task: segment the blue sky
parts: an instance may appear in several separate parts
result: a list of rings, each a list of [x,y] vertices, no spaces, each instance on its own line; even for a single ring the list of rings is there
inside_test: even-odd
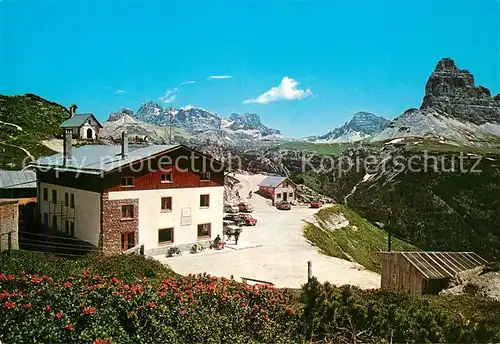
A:
[[[476,76],[476,83],[486,86],[495,94],[500,92],[500,2],[496,0],[462,0],[376,1],[372,0],[286,1],[246,1],[88,0],[84,1],[52,0],[0,0],[0,94],[34,93],[67,106],[75,102],[81,112],[93,112],[103,121],[111,112],[126,107],[136,110],[142,102],[153,100],[168,106],[181,107],[190,104],[215,111],[223,116],[233,112],[256,112],[266,125],[280,129],[285,135],[302,136],[326,132],[333,127],[341,125],[357,111],[363,110],[393,118],[408,108],[420,106],[426,80],[440,58],[452,57],[459,67],[469,69]],[[206,79],[210,76],[231,76],[227,78]]]

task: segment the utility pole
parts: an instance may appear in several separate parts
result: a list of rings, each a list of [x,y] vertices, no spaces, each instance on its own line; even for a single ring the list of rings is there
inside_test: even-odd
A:
[[[392,211],[392,205],[390,205],[389,212],[389,216],[387,229],[388,235],[388,252],[391,252],[392,248],[391,228],[390,223],[391,225]]]
[[[172,108],[171,106],[168,110],[170,119],[169,132],[169,144],[172,144],[172,128],[173,112]]]

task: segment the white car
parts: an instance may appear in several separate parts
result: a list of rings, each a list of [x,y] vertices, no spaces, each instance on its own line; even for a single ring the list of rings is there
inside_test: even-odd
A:
[[[237,205],[227,204],[225,204],[223,210],[227,213],[238,213],[239,211],[239,207]]]

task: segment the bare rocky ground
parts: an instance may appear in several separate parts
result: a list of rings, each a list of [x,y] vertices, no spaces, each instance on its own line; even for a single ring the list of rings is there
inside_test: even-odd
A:
[[[208,254],[191,254],[187,252],[178,257],[168,258],[157,256],[156,258],[167,264],[179,274],[200,273],[205,272],[215,276],[233,277],[238,280],[243,277],[272,282],[278,287],[298,288],[307,281],[307,267],[308,261],[312,261],[312,273],[321,281],[328,281],[336,285],[351,284],[366,289],[380,287],[380,275],[367,270],[359,264],[323,255],[303,237],[303,230],[304,220],[310,217],[319,210],[309,208],[305,206],[295,206],[289,211],[281,211],[271,206],[269,201],[258,195],[254,195],[249,201],[255,208],[253,215],[258,221],[256,227],[245,227],[239,241],[244,245],[250,243],[263,245],[259,247],[237,250],[227,249]],[[238,188],[241,197],[245,198],[250,190],[256,192],[258,183],[266,176],[257,174],[253,175],[236,174],[234,177],[240,181]]]
[[[464,271],[456,275],[450,282],[447,289],[443,290],[440,294],[451,294],[456,295],[465,294],[483,297],[488,297],[500,301],[500,272],[498,267],[493,271],[486,272],[488,268],[478,267],[479,268]]]

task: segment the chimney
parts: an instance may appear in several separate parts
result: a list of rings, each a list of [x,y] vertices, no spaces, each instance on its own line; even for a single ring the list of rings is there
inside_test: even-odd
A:
[[[126,131],[122,132],[122,137],[121,135],[122,140],[121,145],[121,154],[122,158],[125,158],[127,156],[128,152],[128,137]]]
[[[76,110],[78,107],[74,104],[73,104],[69,107],[70,117],[70,118],[74,116],[76,114]]]
[[[63,151],[64,165],[67,165],[69,159],[70,160],[72,156],[72,129],[66,128],[65,131],[63,141]]]

